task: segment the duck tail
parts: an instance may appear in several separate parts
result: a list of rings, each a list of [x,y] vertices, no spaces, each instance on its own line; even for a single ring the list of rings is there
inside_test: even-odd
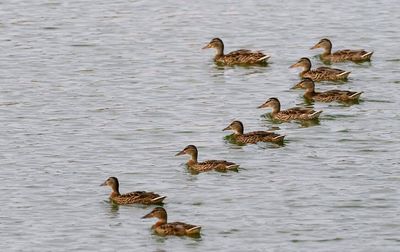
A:
[[[275,137],[273,139],[274,142],[283,142],[285,135],[279,135]]]
[[[358,92],[353,94],[349,97],[353,99],[358,99],[363,92]]]
[[[191,235],[195,234],[199,234],[201,229],[201,226],[196,226],[192,228],[191,228],[187,230],[186,229],[187,234],[193,234]]]
[[[266,55],[262,57],[257,60],[258,62],[262,61],[266,60],[265,61],[269,59],[271,56],[270,55]]]
[[[319,117],[319,115],[324,111],[321,110],[319,111],[317,111],[311,114],[310,117],[311,119],[315,119]]]
[[[348,76],[351,72],[350,71],[347,71],[343,72],[337,75],[337,77],[347,78]]]
[[[372,55],[374,52],[372,51],[370,52],[368,52],[362,55],[361,54],[361,58],[364,58],[369,59]]]
[[[238,170],[239,166],[238,164],[232,164],[230,165],[229,165],[225,168],[228,170]]]
[[[162,196],[155,198],[151,200],[153,204],[154,203],[162,203],[163,201],[167,196]]]

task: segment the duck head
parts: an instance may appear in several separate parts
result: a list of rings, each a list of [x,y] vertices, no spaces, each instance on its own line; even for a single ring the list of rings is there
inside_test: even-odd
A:
[[[167,214],[166,210],[162,207],[156,207],[149,213],[142,217],[142,219],[147,218],[157,218],[161,220],[167,221]]]
[[[326,38],[321,39],[317,44],[316,44],[312,47],[309,49],[313,49],[322,48],[326,51],[330,53],[332,48],[332,44],[330,40]]]
[[[315,84],[313,80],[309,78],[305,78],[294,86],[293,85],[292,89],[307,89],[314,90],[315,86]]]
[[[244,130],[244,126],[243,126],[242,122],[238,121],[233,121],[230,125],[223,129],[223,131],[230,130],[231,130],[235,133],[234,134],[238,135],[242,135]]]
[[[257,107],[260,108],[266,108],[271,107],[273,113],[281,111],[280,110],[280,102],[277,98],[273,97],[270,98],[265,102],[259,106]]]
[[[224,45],[221,39],[219,38],[213,38],[207,45],[202,48],[202,49],[215,48],[216,50],[216,54],[219,55],[223,55],[224,47]]]
[[[307,70],[307,72],[310,68],[311,70],[311,62],[308,58],[304,57],[302,58],[294,64],[289,67],[289,68],[293,68],[300,67]]]
[[[109,177],[106,181],[101,184],[100,186],[108,186],[112,188],[113,192],[119,194],[119,182],[117,178],[115,177]]]

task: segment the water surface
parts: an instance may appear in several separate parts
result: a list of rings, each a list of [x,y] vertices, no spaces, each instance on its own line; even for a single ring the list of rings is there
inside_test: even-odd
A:
[[[0,5],[0,78],[0,118],[2,122],[0,151],[2,204],[0,215],[0,250],[6,251],[313,251],[398,251],[400,239],[399,192],[400,178],[399,163],[400,51],[399,47],[400,11],[398,1],[287,1],[283,2],[229,1],[202,1],[189,3],[185,1],[31,1],[2,1]],[[284,108],[302,104],[301,92],[288,89],[298,82],[298,70],[287,68],[301,57],[310,57],[315,67],[322,65],[315,56],[319,52],[308,49],[323,37],[330,37],[335,49],[362,48],[375,51],[372,62],[363,64],[341,63],[333,66],[352,71],[349,81],[339,86],[327,83],[316,86],[321,90],[336,88],[364,91],[361,103],[352,106],[316,103],[315,108],[324,110],[319,124],[307,128],[297,123],[275,124],[261,116],[269,111],[255,108],[271,96],[279,97]],[[163,238],[152,235],[149,228],[156,220],[140,220],[151,208],[132,206],[113,207],[107,200],[109,189],[97,186],[111,175],[120,178],[121,191],[150,190],[167,195],[166,206],[171,221],[183,221],[204,226],[201,239],[179,238]],[[268,67],[216,67],[212,61],[213,51],[199,49],[216,36],[223,38],[227,51],[241,48],[260,49],[272,56]],[[224,141],[222,129],[235,119],[241,120],[248,131],[274,129],[287,136],[285,147],[263,144],[238,147]],[[173,156],[189,143],[199,147],[199,159],[225,159],[242,164],[239,173],[211,173],[192,175],[184,167],[185,158]]]

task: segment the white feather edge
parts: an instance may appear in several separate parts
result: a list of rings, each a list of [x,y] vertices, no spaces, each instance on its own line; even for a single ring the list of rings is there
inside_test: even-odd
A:
[[[350,71],[346,71],[337,75],[339,77],[345,75],[347,75],[351,73]]]
[[[361,57],[363,58],[369,56],[373,54],[373,50],[372,52],[368,52],[362,55]]]
[[[270,58],[271,56],[270,55],[266,55],[262,57],[257,60],[258,61],[266,60]]]
[[[164,199],[168,196],[162,196],[152,199],[153,203],[155,201],[158,201],[162,199]]]

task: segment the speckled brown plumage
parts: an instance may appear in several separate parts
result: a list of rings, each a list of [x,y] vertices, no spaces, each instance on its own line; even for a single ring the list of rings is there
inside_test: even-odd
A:
[[[317,44],[310,48],[312,49],[323,48],[324,52],[320,55],[321,60],[325,62],[337,62],[348,61],[359,62],[368,61],[370,60],[373,53],[374,52],[368,52],[364,50],[349,50],[351,49],[340,50],[332,53],[332,44],[330,40],[326,38],[320,40]]]
[[[132,204],[158,205],[162,203],[166,196],[161,196],[153,192],[139,191],[132,192],[124,194],[119,194],[119,180],[115,177],[109,177],[101,186],[108,186],[112,188],[112,192],[110,195],[110,199],[113,203],[121,205]]]
[[[217,64],[226,65],[234,65],[241,64],[246,65],[261,64],[265,64],[270,56],[266,55],[260,51],[253,51],[245,49],[236,50],[231,52],[227,54],[224,54],[224,45],[221,39],[217,38],[213,38],[203,49],[210,48],[216,48],[216,54],[214,60]]]
[[[209,160],[202,162],[198,162],[197,158],[198,156],[198,152],[197,148],[193,145],[187,145],[183,150],[176,154],[176,156],[187,154],[191,156],[190,160],[187,163],[188,168],[193,171],[196,172],[204,172],[214,170],[222,172],[225,172],[231,170],[237,171],[239,165],[235,164],[235,163],[223,160]]]
[[[311,70],[311,61],[307,58],[303,57],[296,63],[289,67],[292,67],[290,68],[298,67],[302,67],[303,71],[298,75],[303,78],[309,78],[315,81],[330,81],[345,80],[349,77],[350,72],[339,69],[326,67],[320,67],[316,69]]]
[[[153,211],[146,215],[141,218],[152,218],[154,217],[159,219],[157,223],[152,226],[152,230],[157,234],[163,236],[169,235],[184,236],[200,236],[201,226],[193,225],[181,222],[177,222],[167,223],[167,213],[164,208],[160,207],[156,207]]]
[[[189,161],[187,164],[188,164],[189,168],[194,170],[195,171],[200,172],[204,172],[214,170],[218,171],[225,172],[229,170],[237,170],[238,166],[238,165],[232,162],[227,161],[223,160],[209,160],[198,163],[194,163]]]
[[[313,101],[326,102],[331,102],[335,101],[340,102],[355,102],[359,100],[359,98],[363,92],[358,92],[343,90],[332,90],[321,92],[316,92],[315,89],[315,84],[313,80],[309,78],[307,78],[302,81],[294,86],[294,88],[301,88],[306,89],[304,96],[305,99]]]
[[[284,110],[280,110],[280,103],[278,99],[276,98],[270,98],[263,104],[258,107],[259,108],[265,108],[270,107],[272,108],[271,117],[273,119],[281,121],[302,120],[312,120],[317,119],[322,112],[322,110],[320,111],[316,111],[310,108],[297,107],[291,108]]]
[[[222,130],[230,130],[234,131],[233,138],[237,144],[254,144],[258,142],[270,142],[279,144],[283,143],[284,136],[282,135],[277,134],[273,132],[263,131],[256,131],[252,132],[244,133],[244,127],[241,121],[233,121],[229,126]]]

